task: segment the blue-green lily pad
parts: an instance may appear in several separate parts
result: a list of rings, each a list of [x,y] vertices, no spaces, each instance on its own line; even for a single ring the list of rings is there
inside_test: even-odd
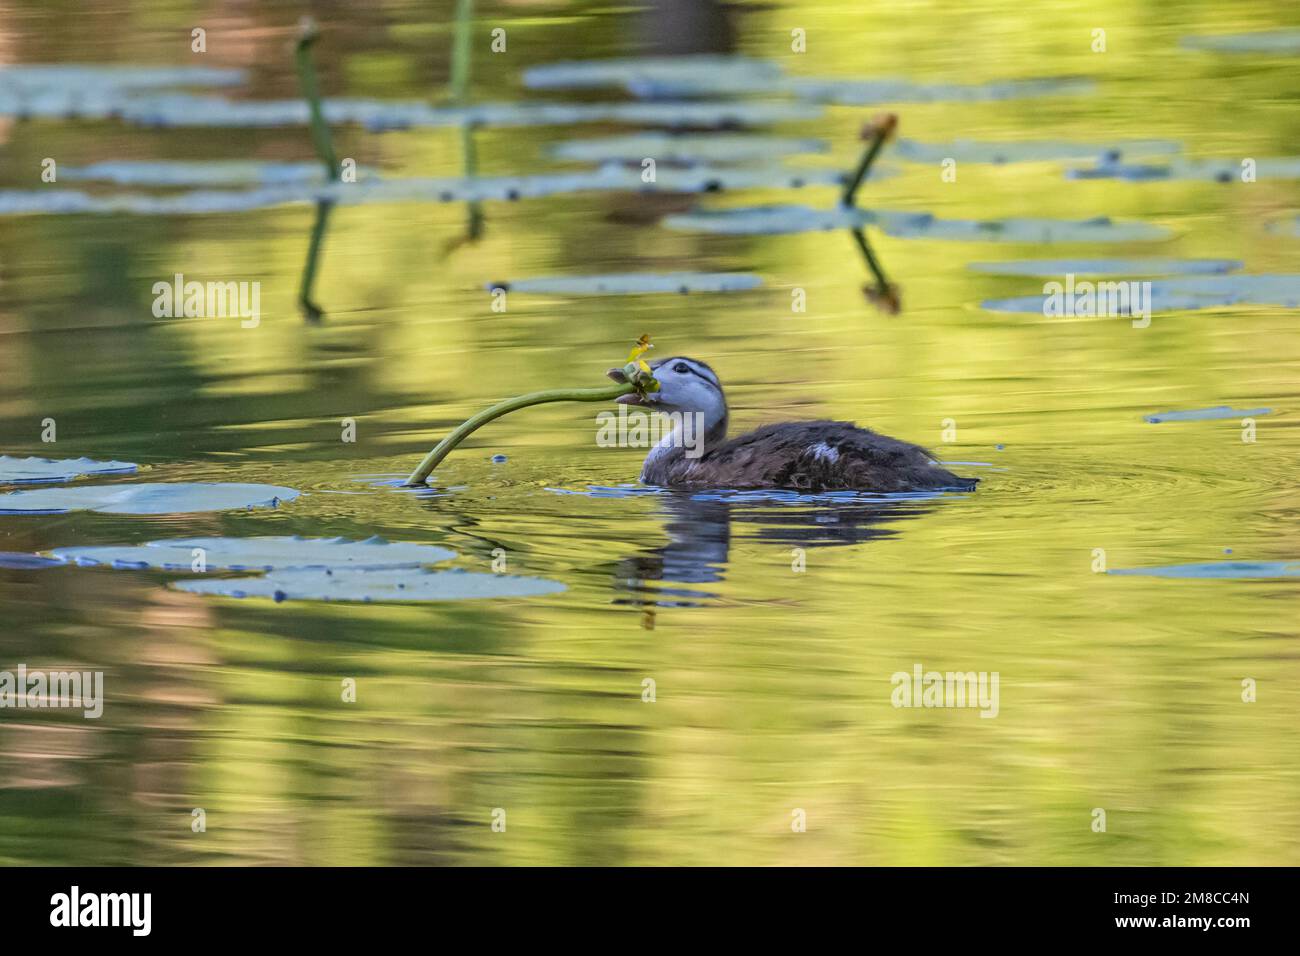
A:
[[[634,295],[638,294],[723,292],[744,291],[762,286],[762,278],[751,273],[683,273],[643,273],[544,277],[489,284],[488,289],[504,288],[510,292],[557,295]]]
[[[1187,48],[1229,53],[1300,54],[1300,30],[1277,30],[1235,34],[1187,36],[1181,41],[1181,45]]]
[[[423,101],[392,101],[357,99],[327,99],[322,102],[322,114],[330,125],[358,125],[374,132],[415,128],[565,126],[589,123],[605,123],[676,128],[713,128],[801,121],[817,117],[819,110],[804,103],[748,101],[700,102],[540,103],[487,103],[464,107],[438,107]],[[51,118],[113,119],[150,128],[210,127],[217,128],[270,128],[304,126],[310,122],[310,111],[304,99],[258,101],[183,94],[124,95],[118,90],[9,92],[0,88],[0,116]]]
[[[730,92],[769,89],[783,80],[783,70],[773,62],[726,55],[705,54],[673,57],[643,57],[561,62],[541,65],[526,70],[523,75],[524,86],[531,89],[562,90],[623,88],[639,96],[688,95],[700,92]]]
[[[572,140],[558,144],[551,151],[555,158],[577,162],[599,163],[614,162],[637,162],[651,157],[658,164],[738,163],[770,159],[775,156],[825,152],[828,147],[824,140],[726,133],[683,135],[659,133],[642,133],[622,136]]]
[[[1242,261],[1221,259],[1114,258],[1110,259],[1047,259],[968,263],[967,268],[973,271],[998,275],[1048,277],[1062,276],[1067,274],[1099,276],[1138,276],[1220,274],[1234,271],[1242,267]]]
[[[173,587],[193,593],[239,598],[254,597],[279,601],[290,600],[365,602],[420,602],[488,598],[512,598],[548,595],[567,590],[563,584],[545,579],[455,570],[434,572],[411,569],[384,569],[372,570],[345,569],[341,570],[289,570],[272,572],[264,576],[241,578],[196,578],[175,582]]]
[[[449,560],[456,556],[455,552],[441,547],[403,542],[388,542],[378,538],[356,541],[341,538],[315,539],[292,536],[268,536],[245,538],[194,538],[151,541],[139,546],[95,546],[58,548],[49,553],[58,560],[84,566],[103,565],[127,569],[192,570],[198,556],[207,570],[264,571],[292,569],[361,568],[367,569],[413,567]]]
[[[1300,275],[1246,275],[1198,276],[1150,280],[1149,309],[1153,312],[1193,310],[1239,305],[1268,305],[1286,308],[1300,308]],[[1043,314],[1050,297],[1046,293],[1025,296],[990,300],[981,303],[982,307],[991,311]]]
[[[44,557],[40,555],[20,552],[0,552],[0,568],[8,569],[29,570],[58,566],[64,563],[56,559]]]
[[[52,483],[69,481],[80,477],[132,473],[138,470],[138,464],[116,461],[96,461],[85,457],[74,459],[53,460],[35,457],[19,458],[8,456],[0,456],[0,484]]]
[[[1091,92],[1096,86],[1086,79],[1052,77],[973,84],[926,83],[890,78],[861,80],[838,77],[790,77],[774,62],[727,56],[701,55],[676,57],[615,59],[554,63],[526,70],[523,83],[533,89],[580,89],[621,88],[639,97],[657,99],[676,97],[755,94],[795,96],[807,100],[852,105],[911,102],[988,101]]]
[[[340,205],[425,202],[507,201],[586,192],[705,193],[754,188],[800,188],[811,185],[839,185],[844,175],[834,170],[794,170],[780,167],[740,168],[699,167],[686,169],[668,167],[658,170],[655,182],[643,182],[640,170],[612,164],[593,171],[502,177],[379,179],[314,186],[309,183],[287,183],[247,190],[200,190],[162,195],[135,193],[102,195],[62,189],[0,190],[0,215],[67,214],[125,214],[153,216],[237,213],[295,204],[314,204],[326,201]]]
[[[1277,158],[1261,158],[1254,161],[1252,181],[1243,179],[1245,168],[1240,159],[1173,159],[1163,164],[1133,164],[1105,161],[1093,167],[1069,169],[1066,173],[1067,177],[1073,179],[1116,179],[1134,182],[1175,180],[1192,180],[1223,183],[1242,182],[1264,182],[1274,180],[1292,180],[1300,178],[1300,157],[1281,157]]]
[[[79,486],[18,491],[0,495],[0,514],[64,513],[75,511],[91,511],[114,514],[173,514],[273,507],[296,498],[300,493],[296,489],[262,484],[230,483],[177,482]]]
[[[666,217],[661,224],[671,229],[722,234],[748,235],[755,234],[785,234],[858,228],[877,221],[877,217],[873,212],[852,207],[839,207],[821,209],[792,205],[781,205],[717,210],[698,210]]]
[[[1216,406],[1202,409],[1168,411],[1145,416],[1144,420],[1149,423],[1156,423],[1186,421],[1196,421],[1245,418],[1271,414],[1271,408],[1235,409],[1228,406]]]
[[[1090,80],[1074,77],[1047,77],[973,84],[921,83],[899,79],[850,80],[834,78],[790,78],[784,86],[787,91],[798,97],[818,102],[845,105],[874,105],[898,103],[959,102],[983,102],[1066,95],[1082,95],[1094,92],[1095,84]]]
[[[242,161],[106,161],[83,167],[59,166],[58,173],[60,180],[106,182],[122,185],[173,187],[245,186],[271,186],[285,184],[323,184],[326,180],[320,163],[293,163]],[[357,169],[358,181],[375,178],[371,170]]]
[[[1059,141],[1029,141],[983,142],[956,140],[946,143],[925,143],[907,139],[898,139],[890,154],[912,162],[937,163],[949,158],[960,162],[998,164],[1028,162],[1099,159],[1114,162],[1125,156],[1143,156],[1172,154],[1180,151],[1181,146],[1178,142],[1160,140],[1120,141],[1102,144]]]
[[[928,213],[913,213],[840,207],[829,209],[812,209],[800,206],[766,206],[717,210],[700,210],[668,217],[662,222],[667,228],[723,234],[782,234],[857,228],[875,223],[888,234],[901,238],[1039,243],[1076,242],[1152,241],[1169,237],[1169,231],[1157,225],[1139,222],[1115,222],[1106,217],[1077,221],[1026,218],[982,221],[940,219]]]
[[[1106,573],[1110,575],[1173,578],[1227,579],[1247,579],[1292,578],[1300,577],[1300,561],[1223,561],[1140,568],[1110,569]]]
[[[237,69],[186,66],[180,67],[146,67],[134,66],[38,64],[17,66],[0,66],[0,94],[28,94],[54,91],[77,95],[95,95],[107,91],[122,92],[189,87],[228,87],[238,85],[246,79],[245,71]]]

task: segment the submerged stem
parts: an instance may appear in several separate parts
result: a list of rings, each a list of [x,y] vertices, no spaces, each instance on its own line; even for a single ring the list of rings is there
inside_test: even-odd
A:
[[[432,472],[450,452],[470,434],[485,424],[510,412],[534,405],[565,401],[609,401],[638,390],[634,384],[628,382],[599,388],[575,389],[554,389],[530,393],[506,400],[490,407],[469,418],[435,446],[405,482],[405,487],[423,485]]]

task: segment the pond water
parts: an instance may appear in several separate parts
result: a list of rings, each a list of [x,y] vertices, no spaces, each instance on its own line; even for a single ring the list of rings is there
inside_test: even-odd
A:
[[[833,209],[839,187],[741,188],[714,195],[589,191],[511,201],[359,203],[332,210],[313,295],[323,318],[306,323],[296,304],[314,213],[303,203],[222,214],[0,216],[0,454],[138,463],[139,473],[84,477],[69,485],[187,482],[262,484],[302,492],[272,508],[175,514],[0,514],[0,551],[23,554],[180,538],[291,535],[414,542],[456,552],[436,569],[527,576],[563,586],[526,596],[415,603],[241,599],[170,587],[183,573],[14,561],[0,568],[0,666],[104,672],[104,712],[0,710],[0,864],[1300,864],[1300,710],[1297,311],[1274,305],[1225,305],[1131,320],[987,311],[979,303],[1044,293],[1042,277],[971,270],[968,264],[1018,260],[1216,259],[1264,276],[1300,273],[1300,236],[1274,224],[1296,217],[1300,182],[1068,179],[1076,146],[1054,159],[956,164],[881,155],[894,174],[862,185],[860,205],[958,220],[1107,218],[1162,227],[1166,240],[1049,243],[888,234],[867,225],[872,252],[901,303],[891,315],[849,231],[730,235],[662,228],[661,219],[703,210],[797,203]],[[635,10],[592,3],[486,4],[474,26],[473,101],[635,102],[625,89],[525,90],[524,71],[558,60],[709,53],[773,61],[789,76],[949,85],[981,84],[980,96],[889,104],[912,142],[1178,143],[1191,159],[1286,158],[1300,140],[1293,50],[1211,50],[1184,38],[1285,28],[1284,3],[1002,4],[985,0],[864,17],[860,3],[721,5],[663,0]],[[958,473],[982,479],[973,494],[917,497],[668,494],[636,486],[641,452],[596,446],[598,406],[545,405],[493,422],[438,468],[428,493],[395,486],[450,427],[499,398],[545,387],[598,385],[641,333],[652,333],[658,357],[684,353],[711,363],[727,387],[734,431],[786,419],[845,418],[930,447]],[[33,0],[0,0],[0,64],[192,65],[248,70],[244,82],[213,94],[247,100],[293,99],[296,3],[225,7],[209,15],[206,55],[190,53],[190,23],[116,0],[74,17]],[[44,158],[76,169],[113,161],[312,161],[307,128],[173,128],[0,115],[0,190],[138,191],[134,184],[40,181]],[[448,102],[453,3],[339,7],[315,51],[326,96]],[[460,177],[465,171],[460,129],[336,127],[337,154],[387,177]],[[479,174],[510,177],[582,170],[563,144],[638,132],[625,125],[488,126],[473,134]],[[491,284],[512,279],[653,272],[754,273],[762,284],[733,291],[627,295],[512,293],[496,312]],[[769,158],[821,172],[854,168],[860,127],[878,107],[830,104],[756,132],[826,144],[825,152]],[[154,317],[154,282],[186,279],[260,282],[261,320]],[[894,673],[997,672],[998,711],[893,707]],[[1000,101],[985,91],[1049,76],[1091,80],[1083,90]],[[1169,572],[1214,562],[1258,562],[1277,574]],[[1265,413],[1251,419],[1165,415],[1221,407]],[[506,29],[507,51],[489,52],[494,27]],[[806,30],[807,52],[791,52],[793,29]]]

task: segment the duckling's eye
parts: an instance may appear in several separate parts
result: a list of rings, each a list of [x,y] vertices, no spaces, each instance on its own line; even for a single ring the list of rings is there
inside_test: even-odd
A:
[[[689,367],[684,363],[679,362],[674,367],[673,371],[679,374],[685,374],[690,371]]]

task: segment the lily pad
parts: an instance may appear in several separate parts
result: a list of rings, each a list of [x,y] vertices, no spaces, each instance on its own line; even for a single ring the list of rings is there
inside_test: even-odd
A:
[[[749,101],[703,102],[639,102],[574,104],[532,102],[479,104],[467,107],[438,107],[423,101],[393,101],[339,98],[322,101],[322,112],[330,125],[360,125],[373,132],[414,128],[567,126],[588,123],[608,123],[676,128],[710,128],[757,125],[813,119],[820,113],[806,104]],[[232,128],[268,128],[306,126],[310,121],[309,106],[301,99],[253,101],[184,94],[124,95],[119,90],[7,92],[0,88],[0,116],[100,119],[113,119],[150,128],[197,127]]]
[[[1166,238],[1170,233],[1162,227],[1141,222],[1116,222],[1104,217],[1080,221],[1042,219],[970,220],[942,220],[928,213],[913,213],[840,207],[829,209],[815,209],[799,206],[765,206],[757,207],[697,211],[666,217],[662,224],[669,228],[723,234],[782,234],[859,228],[875,222],[888,234],[901,238],[1020,242],[1033,243],[1072,242],[1151,241]]]
[[[1155,241],[1168,238],[1171,234],[1166,228],[1150,223],[1130,221],[1119,222],[1103,217],[1074,221],[1037,218],[1014,218],[998,220],[943,220],[928,214],[895,213],[877,210],[880,226],[887,234],[900,238],[918,238],[969,241],[986,241],[1038,243],[1111,242]]]
[[[0,552],[0,568],[25,570],[45,568],[62,565],[61,561],[35,554],[18,552]]]
[[[1228,406],[1217,406],[1203,409],[1169,411],[1145,416],[1144,420],[1149,423],[1234,419],[1271,414],[1272,409],[1266,408],[1244,409],[1234,409]]]
[[[755,234],[785,234],[858,228],[877,221],[877,216],[872,212],[852,207],[840,207],[821,209],[792,205],[781,205],[715,210],[698,210],[666,217],[662,224],[667,228],[688,231],[698,231],[716,234],[750,235]]]
[[[1053,77],[971,84],[921,83],[895,78],[854,79],[838,77],[788,77],[777,63],[730,56],[701,55],[676,57],[610,59],[549,64],[525,71],[524,84],[533,89],[580,89],[621,88],[639,97],[654,99],[719,95],[786,95],[814,101],[852,105],[911,102],[984,101],[1091,92],[1096,86],[1086,79]]]
[[[642,273],[544,277],[489,284],[488,289],[503,288],[511,292],[557,295],[624,295],[670,293],[728,292],[748,290],[762,286],[762,278],[750,273]]]
[[[949,158],[961,162],[999,164],[1048,161],[1098,159],[1116,162],[1123,156],[1143,156],[1173,154],[1181,150],[1181,144],[1172,141],[1152,140],[1118,141],[1107,144],[1046,141],[979,142],[966,140],[956,140],[946,143],[925,143],[907,139],[898,139],[890,154],[912,162],[937,163]]]
[[[273,507],[296,498],[300,493],[296,489],[262,484],[230,483],[178,482],[82,486],[19,491],[0,495],[0,514],[65,513],[75,511],[91,511],[114,514],[173,514]]]
[[[1291,578],[1300,577],[1300,561],[1264,561],[1258,562],[1236,561],[1225,561],[1140,568],[1110,569],[1106,573],[1112,575],[1175,578],[1246,579],[1275,578]]]
[[[561,583],[544,579],[462,571],[458,570],[437,572],[390,568],[374,570],[349,569],[339,570],[295,570],[275,571],[264,576],[241,578],[196,578],[174,582],[174,587],[193,593],[241,598],[250,597],[268,598],[277,601],[294,600],[365,602],[420,602],[467,599],[532,597],[562,592],[567,588]]]
[[[954,102],[982,102],[1092,93],[1096,87],[1092,81],[1075,77],[1050,77],[988,82],[977,84],[921,83],[898,79],[849,80],[826,78],[790,78],[785,88],[795,96],[819,102],[843,105],[872,105],[902,103]]]
[[[532,89],[565,90],[622,88],[639,96],[675,95],[694,92],[727,92],[751,90],[760,86],[769,89],[784,78],[782,69],[773,62],[733,56],[705,54],[669,57],[640,57],[551,63],[527,69],[523,75],[523,86]]]
[[[655,182],[643,182],[640,170],[611,164],[594,171],[510,177],[489,177],[384,179],[314,186],[309,183],[287,183],[248,190],[201,190],[161,195],[134,193],[103,195],[60,189],[0,190],[0,215],[65,214],[127,214],[153,216],[237,213],[294,204],[314,204],[325,201],[340,205],[425,202],[506,201],[587,192],[704,193],[753,188],[800,188],[810,185],[840,185],[842,174],[833,170],[796,171],[782,167],[659,169]]]
[[[1209,259],[1114,258],[1110,259],[1048,259],[968,263],[967,268],[973,271],[998,275],[1048,277],[1062,276],[1067,274],[1101,276],[1147,276],[1189,274],[1218,274],[1232,272],[1242,267],[1243,263],[1237,260]]]
[[[644,133],[622,136],[571,140],[557,145],[550,151],[555,158],[577,162],[601,163],[612,162],[639,162],[650,157],[660,164],[736,163],[770,159],[775,156],[809,153],[825,153],[829,147],[824,140],[725,133],[685,135],[673,135],[661,133]]]
[[[1212,308],[1236,305],[1268,305],[1286,308],[1300,308],[1300,275],[1249,275],[1197,276],[1150,280],[1150,305],[1151,312],[1163,312]],[[1042,314],[1049,297],[1044,293],[1027,296],[989,300],[982,303],[982,308],[994,311]]]
[[[55,91],[73,94],[100,93],[111,90],[119,93],[131,91],[189,87],[230,87],[243,83],[247,76],[244,70],[187,66],[181,67],[142,67],[138,66],[37,64],[18,66],[0,66],[0,94],[26,94]]]
[[[1192,180],[1223,183],[1242,182],[1245,169],[1241,159],[1175,159],[1160,165],[1130,164],[1107,161],[1093,167],[1069,169],[1066,173],[1068,179],[1116,179],[1134,182],[1174,180]],[[1253,170],[1254,181],[1285,180],[1300,179],[1300,156],[1256,159]]]
[[[367,569],[413,567],[449,560],[456,556],[455,552],[441,547],[403,542],[391,543],[377,537],[359,541],[336,538],[311,539],[294,536],[268,536],[245,538],[194,538],[151,541],[139,546],[99,546],[58,548],[49,553],[58,560],[83,566],[107,565],[116,568],[192,571],[196,559],[195,550],[201,550],[203,564],[208,570],[265,571],[292,569],[357,568]]]
[[[1300,54],[1300,30],[1278,30],[1235,34],[1189,36],[1182,39],[1181,45],[1187,48],[1231,53]]]
[[[80,477],[132,473],[138,470],[138,464],[116,461],[96,461],[85,457],[74,459],[53,460],[35,457],[19,458],[8,456],[0,456],[0,484],[51,483],[69,481]]]
[[[258,186],[288,184],[324,184],[325,178],[321,163],[291,163],[240,161],[106,161],[83,167],[60,166],[58,173],[62,180],[108,182],[123,185],[172,187],[195,186]],[[372,171],[357,169],[358,180],[374,178]]]

